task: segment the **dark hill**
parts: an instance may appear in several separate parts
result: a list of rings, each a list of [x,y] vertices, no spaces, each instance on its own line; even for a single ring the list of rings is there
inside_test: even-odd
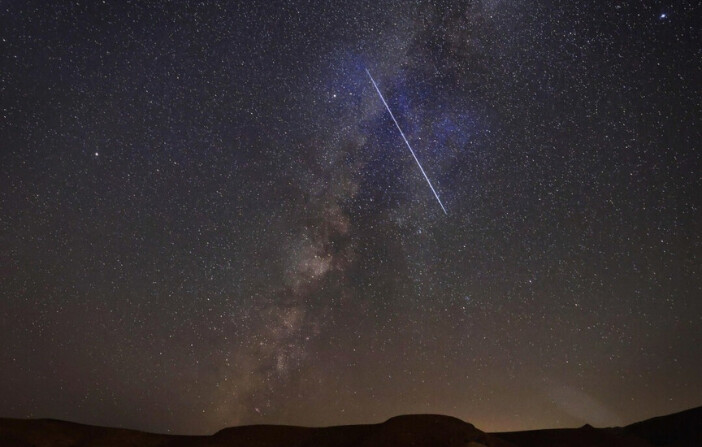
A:
[[[463,447],[473,442],[491,447],[507,447],[512,445],[477,429],[472,425],[452,417],[436,415],[409,415],[394,417],[381,424],[339,426],[320,428],[308,428],[277,426],[250,426],[229,428],[219,432],[212,437],[215,443],[202,445],[214,446],[225,445],[237,446],[241,445],[268,447],[286,446],[295,447],[366,447],[383,446],[390,447],[399,446],[430,447],[438,446],[455,447]]]
[[[689,410],[669,415],[657,417],[630,425],[624,428],[626,432],[640,438],[648,440],[653,446],[671,446],[682,447],[695,446],[697,447],[702,446],[702,407],[697,407]]]
[[[224,429],[211,436],[182,436],[153,434],[131,430],[91,426],[55,420],[0,419],[0,446],[17,447],[72,447],[91,446],[112,447],[120,446],[171,447],[395,447],[403,446],[426,447],[583,447],[607,446],[612,447],[681,447],[702,446],[702,407],[648,420],[620,428],[594,428],[588,425],[575,429],[558,429],[489,434],[481,431],[470,424],[452,417],[437,415],[411,415],[395,417],[379,424],[340,426],[317,428],[271,425],[244,426]]]
[[[509,441],[521,447],[597,447],[601,446],[632,447],[702,447],[702,406],[686,411],[650,419],[629,425],[625,427],[607,428],[594,428],[588,425],[574,429],[557,429],[502,433],[494,434],[502,439]]]
[[[452,417],[436,415],[411,415],[395,417],[381,424],[339,426],[319,428],[267,425],[234,427],[222,430],[211,436],[179,436],[151,434],[137,431],[91,426],[55,420],[34,420],[0,419],[0,446],[25,447],[71,446],[76,447],[99,445],[103,447],[123,446],[170,447],[349,447],[403,446],[424,447],[464,447],[468,446],[507,447],[511,444],[477,429],[472,425]]]

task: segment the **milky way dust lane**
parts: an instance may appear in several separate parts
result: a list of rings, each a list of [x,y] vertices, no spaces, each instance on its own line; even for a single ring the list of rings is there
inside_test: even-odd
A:
[[[447,214],[447,212],[437,193],[424,170],[415,153],[399,125],[387,103],[378,87],[369,70],[367,68],[366,71],[372,82],[380,98],[395,124],[418,166],[420,170],[427,182],[442,209],[445,214]]]

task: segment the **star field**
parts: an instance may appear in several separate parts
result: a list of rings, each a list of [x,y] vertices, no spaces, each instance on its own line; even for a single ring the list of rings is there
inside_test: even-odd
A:
[[[618,425],[699,405],[702,396],[701,166],[699,5],[695,1],[641,2],[373,1],[149,2],[105,1],[0,2],[0,377],[0,417],[46,417],[161,432],[202,434],[239,424],[327,425],[376,422],[405,413],[441,413],[459,417],[487,431],[583,425]],[[448,211],[442,212],[365,72],[369,69]]]

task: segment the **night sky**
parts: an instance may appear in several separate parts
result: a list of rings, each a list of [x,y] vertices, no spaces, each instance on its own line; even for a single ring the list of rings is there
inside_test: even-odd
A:
[[[0,417],[47,417],[162,432],[205,434],[230,425],[268,423],[323,425],[379,422],[398,414],[431,412],[456,416],[488,431],[583,425],[618,425],[702,404],[702,189],[701,60],[700,7],[697,1],[343,1],[136,2],[123,0],[60,2],[2,0],[0,12]],[[447,210],[444,215],[365,71],[370,70]]]

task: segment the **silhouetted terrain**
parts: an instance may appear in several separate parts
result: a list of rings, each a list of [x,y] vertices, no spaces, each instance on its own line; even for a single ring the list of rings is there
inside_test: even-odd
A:
[[[394,417],[381,424],[339,426],[322,428],[264,425],[227,428],[209,436],[182,436],[153,434],[130,430],[99,427],[55,420],[0,419],[0,446],[33,447],[57,446],[68,447],[90,446],[115,447],[119,446],[218,447],[395,447],[403,446],[424,447],[578,447],[583,446],[646,447],[657,446],[680,447],[702,446],[702,406],[687,411],[660,417],[617,428],[594,428],[588,425],[575,429],[557,429],[502,433],[484,433],[470,424],[452,417],[437,415],[411,415]]]
[[[494,434],[498,437],[521,447],[534,447],[538,446],[551,447],[619,446],[623,447],[648,446],[685,447],[702,446],[702,407],[697,407],[686,411],[650,419],[623,427],[607,428],[594,428],[588,425],[575,429],[557,429],[502,433]]]

